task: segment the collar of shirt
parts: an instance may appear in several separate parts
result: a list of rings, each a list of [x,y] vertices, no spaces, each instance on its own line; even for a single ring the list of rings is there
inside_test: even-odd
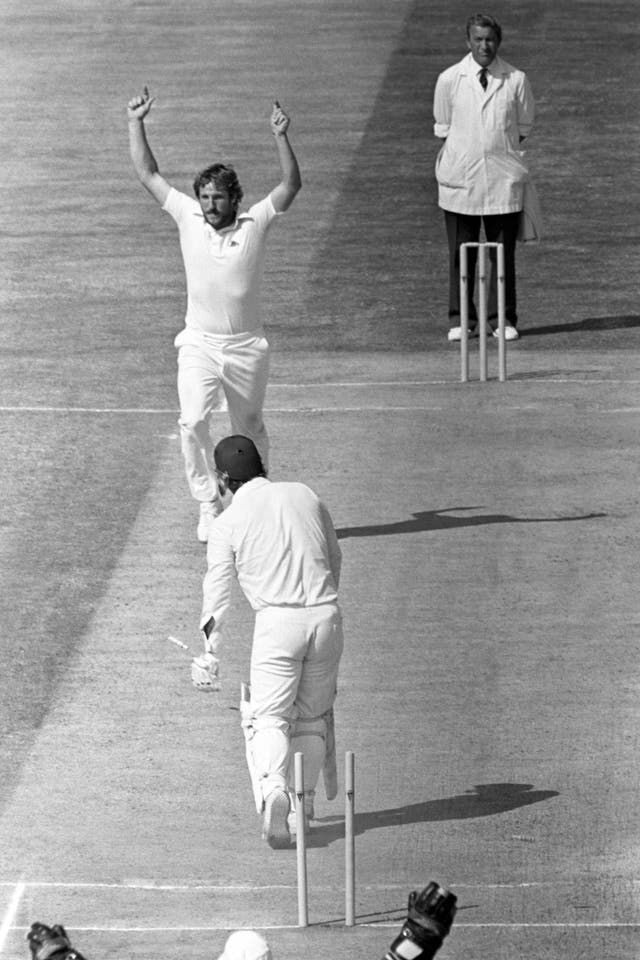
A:
[[[506,71],[500,58],[497,55],[492,62],[485,68],[487,73],[487,78],[492,77],[497,79],[501,78]],[[482,68],[473,57],[470,52],[462,62],[465,68],[463,72],[467,72],[477,78]]]
[[[267,477],[259,476],[245,483],[237,490],[233,496],[233,504],[239,501],[241,502],[246,495],[256,490],[260,487],[271,482]]]
[[[207,222],[201,211],[194,211],[194,215],[200,219],[203,227],[205,240],[212,254],[217,258],[224,255],[224,251],[230,247],[237,246],[238,241],[234,240],[233,238],[241,228],[243,223],[247,221],[251,221],[254,219],[247,213],[243,213],[237,214],[235,221],[227,227],[217,230]]]

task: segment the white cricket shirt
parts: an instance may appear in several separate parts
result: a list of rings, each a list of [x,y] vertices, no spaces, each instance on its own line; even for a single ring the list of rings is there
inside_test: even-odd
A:
[[[269,196],[255,204],[246,213],[239,213],[234,224],[220,231],[214,230],[205,220],[198,201],[171,187],[162,209],[172,217],[178,226],[180,242],[186,277],[187,297],[186,326],[215,335],[233,335],[255,331],[262,326],[260,294],[265,255],[265,243],[269,226],[278,215]]]
[[[230,603],[231,584],[235,576],[253,609],[259,610],[269,606],[284,607],[307,607],[337,601],[341,561],[341,551],[329,512],[314,492],[304,484],[296,482],[273,482],[259,476],[239,488],[229,506],[213,523],[207,551],[208,568],[203,585],[202,627],[212,616],[218,626],[223,619]]]

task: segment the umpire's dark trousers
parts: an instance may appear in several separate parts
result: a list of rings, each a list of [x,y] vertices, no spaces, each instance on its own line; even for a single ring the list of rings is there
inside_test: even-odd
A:
[[[487,242],[503,242],[505,262],[505,310],[507,323],[517,328],[515,252],[520,213],[478,216],[455,213],[445,209],[444,213],[449,249],[449,310],[450,326],[456,326],[460,316],[460,244],[467,242],[478,242],[482,225]],[[477,251],[472,247],[468,252],[468,313],[470,329],[477,325],[477,311],[473,301],[474,294]],[[493,247],[490,251],[491,267],[487,318],[492,322],[497,316],[496,251]]]

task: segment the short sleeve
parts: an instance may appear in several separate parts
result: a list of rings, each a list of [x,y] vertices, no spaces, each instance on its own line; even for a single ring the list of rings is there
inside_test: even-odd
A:
[[[179,225],[184,218],[189,214],[193,214],[195,207],[195,212],[199,212],[199,204],[185,194],[171,187],[164,204],[162,206],[162,210],[168,213],[175,221]]]
[[[249,208],[248,214],[260,229],[266,229],[275,219],[282,214],[275,210],[270,194]]]

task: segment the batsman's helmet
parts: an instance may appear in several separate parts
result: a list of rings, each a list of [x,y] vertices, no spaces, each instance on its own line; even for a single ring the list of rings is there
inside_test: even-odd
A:
[[[264,466],[258,450],[252,440],[240,435],[233,435],[220,441],[215,448],[214,453],[215,462],[218,470],[227,475],[230,480],[245,482],[259,476],[265,476]]]

